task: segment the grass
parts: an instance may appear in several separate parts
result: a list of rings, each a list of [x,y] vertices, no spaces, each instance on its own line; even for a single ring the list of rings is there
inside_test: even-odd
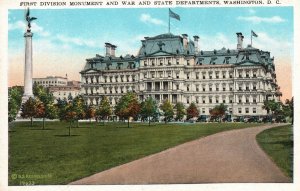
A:
[[[230,123],[182,124],[154,124],[148,128],[148,124],[131,124],[131,128],[127,128],[127,123],[108,123],[104,126],[94,123],[81,123],[79,128],[72,128],[71,133],[74,136],[68,137],[68,124],[61,122],[46,122],[46,130],[42,130],[42,122],[35,122],[33,127],[29,127],[31,122],[15,122],[10,124],[9,139],[9,185],[23,185],[29,184],[42,185],[46,184],[48,185],[65,184],[107,169],[126,163],[186,142],[215,133],[228,130],[256,126],[259,124]]]
[[[264,131],[257,136],[257,140],[260,145],[263,149],[286,175],[292,179],[293,179],[293,134],[292,127],[291,125],[287,125],[281,127],[269,129]]]

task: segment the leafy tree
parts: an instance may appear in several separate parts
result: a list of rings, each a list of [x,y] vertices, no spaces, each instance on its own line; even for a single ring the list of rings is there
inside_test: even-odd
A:
[[[279,114],[281,109],[281,105],[280,103],[275,101],[276,100],[265,100],[264,102],[263,109],[267,110],[268,115],[271,111],[271,116],[273,117],[278,115]]]
[[[192,119],[190,118],[198,117],[199,115],[199,109],[198,111],[197,107],[194,102],[192,102],[187,109],[187,119]]]
[[[56,107],[58,108],[58,116],[61,121],[65,119],[66,109],[66,108],[68,104],[67,100],[65,99],[59,99],[61,98],[57,99]]]
[[[11,121],[15,120],[16,117],[21,106],[23,90],[23,87],[19,86],[13,86],[15,87],[10,87],[8,90],[8,121],[11,122]]]
[[[96,115],[96,110],[93,106],[89,105],[91,106],[85,105],[85,118],[90,120],[90,124],[91,123],[91,119],[95,117]]]
[[[169,101],[168,99],[165,99],[160,107],[160,108],[163,112],[165,122],[166,124],[168,120],[169,121],[173,118],[174,114],[173,106],[172,105]]]
[[[71,101],[72,105],[72,111],[75,112],[76,116],[75,114],[75,119],[77,122],[77,127],[79,127],[79,120],[81,119],[85,119],[85,114],[86,116],[84,109],[84,104],[85,104],[84,100],[82,96],[77,96],[77,98],[76,96],[72,102]]]
[[[127,94],[123,95],[115,107],[115,114],[121,118],[122,119],[128,119],[128,129],[129,127],[129,123],[130,117],[135,118],[139,113],[141,108],[139,102],[138,102],[136,94],[132,92],[128,92]]]
[[[151,122],[151,117],[154,118],[158,109],[158,107],[156,102],[151,96],[149,97],[145,100],[145,101],[141,103],[141,115],[144,117],[148,118],[149,123],[149,127]]]
[[[107,97],[105,96],[103,96],[100,102],[99,106],[96,111],[96,115],[98,119],[99,118],[103,120],[106,120],[108,116],[109,117],[112,113],[112,109],[110,105],[110,103]]]
[[[224,116],[227,110],[227,106],[222,103],[222,104],[216,106],[212,109],[210,111],[210,115],[213,116],[217,117],[220,121],[220,123],[223,116]]]
[[[33,119],[34,117],[38,117],[44,110],[45,109],[43,103],[37,99],[31,97],[22,105],[21,112],[21,117],[26,118],[30,118],[31,124],[31,128],[33,125]]]
[[[34,95],[43,103],[44,109],[44,110],[38,113],[37,117],[42,118],[43,120],[43,129],[45,129],[45,119],[53,119],[57,118],[58,114],[58,109],[54,103],[54,99],[55,99],[53,95],[49,90],[48,88],[44,88],[43,86],[37,85],[35,84],[33,89],[34,91]]]
[[[294,100],[292,96],[291,100],[287,99],[285,102],[286,106],[287,106],[286,110],[285,115],[291,118],[292,119],[292,123],[293,125],[294,117]]]
[[[182,120],[183,118],[185,114],[186,116],[186,111],[184,106],[183,103],[179,102],[178,103],[177,102],[175,106],[176,114],[176,120]]]
[[[71,102],[70,102],[66,104],[64,112],[65,112],[63,116],[64,118],[62,119],[68,122],[69,122],[69,134],[67,135],[71,136],[71,131],[72,125],[77,118],[76,108],[75,108],[73,103]]]

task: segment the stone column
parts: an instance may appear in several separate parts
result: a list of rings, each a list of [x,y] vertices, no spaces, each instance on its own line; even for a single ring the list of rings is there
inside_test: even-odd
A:
[[[24,34],[25,40],[25,58],[24,77],[24,93],[22,99],[23,104],[25,102],[30,98],[28,97],[33,97],[33,88],[32,71],[33,71],[32,64],[32,39],[33,33],[29,32],[27,32]]]

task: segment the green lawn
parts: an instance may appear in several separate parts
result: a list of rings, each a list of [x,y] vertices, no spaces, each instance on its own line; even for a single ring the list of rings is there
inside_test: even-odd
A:
[[[264,131],[257,136],[257,140],[260,145],[263,149],[282,170],[285,174],[291,178],[293,178],[293,138],[292,140],[293,133],[291,124],[286,126],[284,126],[276,128],[269,129]]]
[[[29,127],[29,122],[15,122],[10,124],[9,139],[9,185],[40,184],[66,184],[70,182],[133,160],[158,152],[185,142],[222,131],[253,126],[258,126],[259,124],[230,123],[182,124],[155,124],[150,127],[146,124],[131,124],[132,128],[127,128],[127,123],[108,123],[104,126],[86,123],[80,124],[80,128],[72,128],[71,133],[74,136],[68,137],[68,124],[60,122],[46,122],[46,130],[41,130],[42,122],[35,122],[34,127]]]

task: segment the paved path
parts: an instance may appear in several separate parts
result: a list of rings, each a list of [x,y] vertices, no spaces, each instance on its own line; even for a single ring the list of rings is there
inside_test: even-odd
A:
[[[161,184],[184,183],[224,183],[222,182],[236,183],[281,182],[290,182],[289,178],[284,175],[280,170],[260,148],[257,143],[255,138],[257,134],[266,129],[277,126],[275,125],[268,125],[266,126],[234,130],[219,133],[186,143],[153,155],[104,171],[71,183],[72,184]]]

